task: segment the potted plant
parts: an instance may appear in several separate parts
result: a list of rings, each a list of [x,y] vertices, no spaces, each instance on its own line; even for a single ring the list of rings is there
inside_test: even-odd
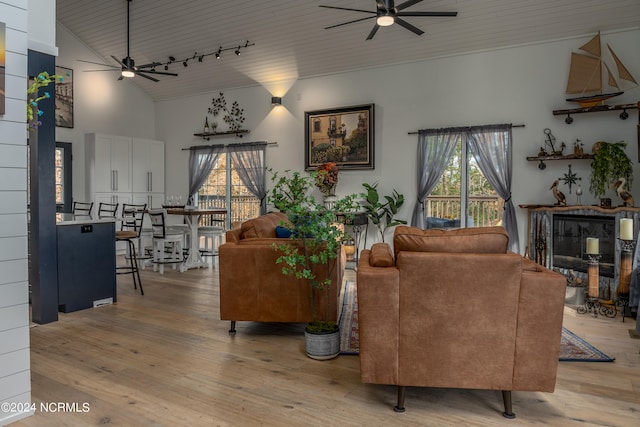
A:
[[[402,224],[406,224],[408,222],[394,217],[398,212],[404,202],[404,198],[403,194],[399,193],[394,189],[391,195],[382,196],[385,202],[383,203],[377,189],[378,183],[371,184],[363,183],[362,185],[366,190],[365,199],[362,205],[369,219],[376,227],[382,242],[385,242],[385,234],[389,228]]]
[[[290,230],[290,239],[296,240],[298,244],[291,244],[286,241],[274,245],[274,249],[281,253],[276,262],[282,265],[282,273],[305,280],[309,288],[310,303],[312,319],[305,328],[305,338],[307,353],[310,357],[318,359],[328,359],[337,356],[339,352],[339,328],[335,321],[321,321],[317,300],[334,285],[331,280],[334,270],[338,265],[337,258],[340,254],[341,246],[347,239],[342,227],[336,223],[336,212],[353,212],[355,196],[351,195],[338,200],[331,209],[316,201],[314,196],[310,193],[316,181],[315,172],[310,175],[303,175],[298,172],[285,171],[282,175],[272,171],[271,180],[273,184],[268,200],[275,207],[288,216],[289,222],[280,224]],[[329,298],[324,298],[326,303],[324,317],[329,309]],[[322,278],[318,276],[318,271],[322,271]]]
[[[590,181],[590,191],[595,197],[599,198],[605,195],[606,190],[613,183],[620,178],[626,179],[627,189],[630,189],[633,178],[633,166],[631,161],[625,151],[626,143],[622,142],[610,143],[601,141],[594,144],[592,151],[594,159],[591,165],[592,171]]]

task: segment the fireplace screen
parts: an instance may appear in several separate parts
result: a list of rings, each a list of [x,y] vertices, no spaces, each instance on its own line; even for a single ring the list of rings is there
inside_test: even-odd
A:
[[[615,278],[615,221],[614,217],[598,216],[566,215],[555,214],[553,218],[553,267],[570,269],[587,273],[588,259],[586,252],[586,237],[594,237],[599,239],[599,251],[601,255],[599,270],[600,276]]]

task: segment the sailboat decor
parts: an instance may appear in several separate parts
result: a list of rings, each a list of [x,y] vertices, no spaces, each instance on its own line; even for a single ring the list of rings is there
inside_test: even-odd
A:
[[[579,49],[588,54],[572,52],[570,71],[566,90],[566,94],[580,94],[579,97],[565,99],[570,102],[577,102],[581,108],[590,108],[599,104],[604,105],[604,100],[623,94],[620,90],[618,79],[633,83],[634,87],[639,85],[608,44],[607,47],[614,61],[617,72],[617,79],[603,59],[601,45],[600,32]],[[601,93],[605,84],[609,87],[617,89],[617,92]],[[606,71],[606,83],[603,79],[603,66]],[[584,95],[595,91],[595,94]]]

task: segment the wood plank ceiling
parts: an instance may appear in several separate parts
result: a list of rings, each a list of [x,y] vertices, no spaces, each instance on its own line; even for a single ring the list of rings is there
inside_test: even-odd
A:
[[[420,37],[397,25],[380,29],[372,40],[364,40],[373,26],[373,19],[325,30],[324,27],[365,17],[363,13],[318,8],[320,4],[375,11],[375,0],[179,0],[133,0],[131,4],[130,52],[137,64],[167,61],[170,55],[178,59],[191,58],[186,68],[180,63],[171,64],[168,70],[179,73],[179,77],[161,77],[161,82],[155,83],[138,77],[134,79],[154,100],[163,100],[232,88],[287,80],[414,61],[455,54],[593,34],[640,26],[640,0],[424,0],[405,11],[458,11],[458,17],[413,17],[406,20],[426,32]],[[107,62],[116,65],[110,56],[126,57],[126,0],[57,0],[57,20]],[[213,55],[204,58],[202,63],[192,57],[244,44],[255,43],[236,56],[232,50],[223,52],[219,61]],[[79,71],[101,68],[75,61],[71,64],[60,64]]]

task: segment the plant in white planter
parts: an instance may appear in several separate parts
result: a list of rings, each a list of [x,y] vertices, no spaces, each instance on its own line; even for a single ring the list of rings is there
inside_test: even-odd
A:
[[[316,201],[311,193],[316,181],[315,173],[303,176],[300,172],[285,171],[282,175],[272,171],[272,189],[269,195],[269,202],[279,210],[288,216],[289,222],[280,224],[291,231],[290,238],[302,244],[292,244],[286,241],[280,244],[274,244],[274,248],[281,253],[276,262],[282,265],[282,273],[306,280],[307,284],[310,288],[310,305],[312,313],[312,322],[308,323],[305,329],[305,335],[307,339],[307,353],[310,357],[325,359],[337,356],[339,352],[339,331],[336,322],[318,320],[326,317],[329,307],[329,298],[325,298],[325,316],[320,316],[316,301],[322,293],[327,292],[331,286],[341,285],[332,283],[331,276],[338,265],[337,258],[340,254],[341,246],[348,238],[340,224],[336,223],[336,212],[346,213],[355,211],[355,203],[356,195],[350,195],[340,199],[330,208]],[[318,355],[318,349],[309,349],[309,339],[316,334],[333,334],[337,340],[337,347],[334,340],[326,355]],[[321,279],[318,275],[319,269],[323,272]]]

